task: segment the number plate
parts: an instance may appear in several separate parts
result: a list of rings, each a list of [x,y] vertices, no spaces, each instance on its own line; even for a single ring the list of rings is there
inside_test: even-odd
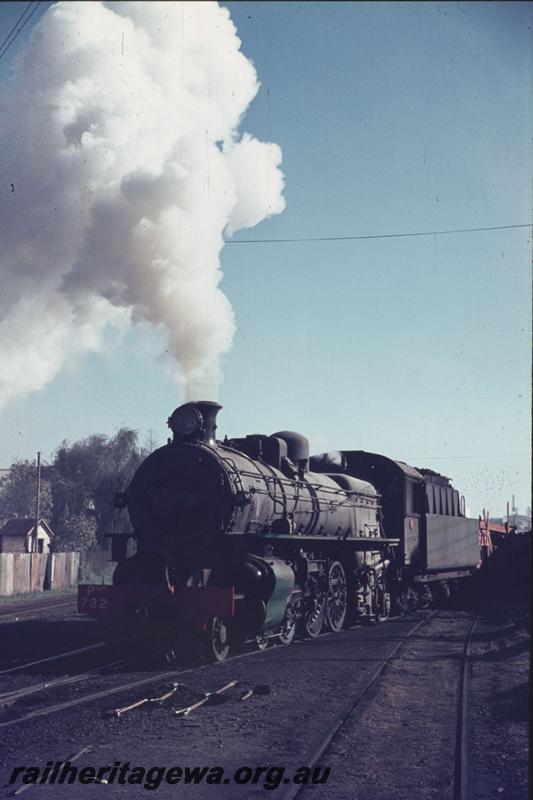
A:
[[[114,587],[102,585],[80,585],[78,588],[78,612],[83,613],[97,614],[109,612],[109,603]]]

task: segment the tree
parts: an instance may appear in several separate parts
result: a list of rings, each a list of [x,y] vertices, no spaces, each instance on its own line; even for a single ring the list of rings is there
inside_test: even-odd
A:
[[[96,533],[96,524],[94,519],[86,515],[75,515],[63,519],[59,521],[55,530],[54,550],[59,551],[77,551],[84,552],[96,548],[97,544]]]
[[[55,453],[52,465],[43,467],[42,474],[40,506],[41,517],[50,522],[55,533],[54,548],[60,550],[87,550],[99,543],[104,543],[104,536],[113,530],[113,500],[114,494],[125,490],[138,466],[148,453],[146,448],[139,447],[138,432],[123,427],[112,438],[97,434],[71,444],[64,441]],[[0,484],[0,516],[14,515],[34,518],[36,511],[37,471],[35,462],[20,461],[13,464],[7,478]]]
[[[15,514],[20,517],[29,517],[34,518],[36,514],[37,486],[37,468],[36,463],[25,460],[16,462],[11,465],[9,474],[0,487],[0,516],[6,517],[11,514]],[[49,521],[52,516],[52,496],[50,480],[43,479],[41,481],[40,504],[40,516]],[[44,467],[43,471],[49,472],[49,468]]]
[[[101,435],[94,435],[71,445],[64,441],[55,454],[53,466],[52,488],[54,503],[54,527],[63,531],[65,536],[81,541],[90,541],[87,532],[81,525],[81,520],[90,519],[94,521],[97,541],[103,543],[105,534],[111,532],[113,520],[113,495],[126,489],[136,469],[146,455],[145,450],[139,447],[137,432],[123,427],[111,438]],[[75,530],[74,534],[67,532]]]

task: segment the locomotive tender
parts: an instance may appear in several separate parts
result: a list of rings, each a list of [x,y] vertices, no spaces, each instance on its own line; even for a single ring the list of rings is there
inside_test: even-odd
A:
[[[118,561],[111,586],[79,586],[78,609],[114,626],[129,643],[174,658],[186,633],[195,632],[209,658],[225,659],[231,642],[255,639],[261,648],[273,637],[290,644],[297,630],[310,637],[318,636],[324,627],[338,632],[348,620],[375,620],[389,616],[393,604],[431,597],[431,587],[441,588],[472,573],[479,562],[478,521],[464,517],[464,501],[444,476],[364,451],[342,451],[309,458],[308,440],[290,431],[216,441],[216,418],[221,406],[208,400],[178,406],[168,421],[173,438],[146,458],[137,470],[126,493],[117,497],[117,506],[127,507],[138,552],[126,558],[128,535],[116,534],[112,537],[112,558]]]

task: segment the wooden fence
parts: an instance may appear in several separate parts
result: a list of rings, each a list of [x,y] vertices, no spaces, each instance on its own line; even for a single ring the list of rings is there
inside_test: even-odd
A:
[[[80,554],[76,552],[44,553],[0,553],[0,596],[8,596],[21,593],[39,592],[50,589],[66,589],[77,584],[80,559]]]

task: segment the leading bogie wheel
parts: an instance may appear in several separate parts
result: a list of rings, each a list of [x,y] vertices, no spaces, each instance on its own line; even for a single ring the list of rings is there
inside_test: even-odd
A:
[[[331,631],[338,632],[342,629],[346,617],[347,609],[347,584],[346,575],[343,567],[337,560],[330,564],[328,572],[328,590],[325,605],[325,618],[326,624]]]
[[[230,649],[228,628],[223,618],[217,617],[211,617],[208,621],[202,637],[203,650],[205,658],[209,661],[223,661],[226,657]]]

